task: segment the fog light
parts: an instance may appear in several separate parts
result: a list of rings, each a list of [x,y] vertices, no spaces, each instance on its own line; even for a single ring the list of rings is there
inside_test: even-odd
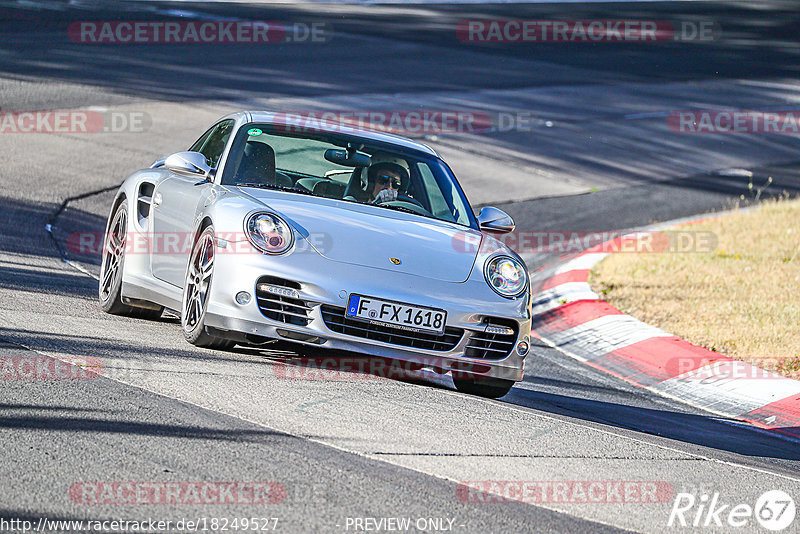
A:
[[[490,334],[507,335],[511,335],[515,333],[513,329],[509,327],[491,325],[487,325],[485,332]]]
[[[251,296],[248,292],[244,291],[241,291],[236,294],[235,299],[238,304],[243,305],[245,305],[250,302]]]
[[[268,292],[273,294],[298,299],[299,295],[298,291],[292,288],[285,287],[279,286],[275,286],[267,284],[259,284],[257,287],[258,290]]]
[[[528,353],[529,349],[529,345],[527,341],[520,341],[517,345],[516,349],[519,355],[524,356]]]

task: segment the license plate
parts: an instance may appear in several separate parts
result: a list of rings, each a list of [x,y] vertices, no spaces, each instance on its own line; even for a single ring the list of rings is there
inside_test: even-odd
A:
[[[353,318],[373,323],[389,325],[406,330],[443,333],[446,319],[446,311],[411,305],[364,296],[351,294],[349,298],[346,315]]]

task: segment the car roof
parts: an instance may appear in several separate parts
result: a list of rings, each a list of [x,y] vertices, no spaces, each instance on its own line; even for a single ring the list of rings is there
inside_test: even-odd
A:
[[[441,158],[439,154],[429,146],[405,137],[381,131],[329,122],[313,117],[315,132],[324,133],[350,135],[369,141],[396,145],[421,152]],[[264,111],[245,111],[229,115],[233,118],[238,118],[244,114],[249,117],[249,121],[278,125],[285,125],[287,113]]]

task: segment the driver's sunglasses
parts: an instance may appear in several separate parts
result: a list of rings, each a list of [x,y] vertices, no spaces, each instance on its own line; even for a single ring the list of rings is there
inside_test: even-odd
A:
[[[385,185],[391,183],[392,188],[399,190],[402,184],[401,179],[398,177],[390,175],[383,174],[377,176],[376,181],[379,185]]]

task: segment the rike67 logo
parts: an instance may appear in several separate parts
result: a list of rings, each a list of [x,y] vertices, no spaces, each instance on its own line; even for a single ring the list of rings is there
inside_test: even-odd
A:
[[[770,490],[759,496],[753,505],[746,503],[735,504],[724,502],[717,491],[711,495],[704,493],[699,496],[691,493],[678,493],[675,498],[667,524],[668,527],[689,527],[695,530],[704,527],[723,527],[744,528],[751,532],[756,527],[755,523],[770,531],[782,531],[793,523],[796,515],[796,506],[791,496],[780,490]]]

